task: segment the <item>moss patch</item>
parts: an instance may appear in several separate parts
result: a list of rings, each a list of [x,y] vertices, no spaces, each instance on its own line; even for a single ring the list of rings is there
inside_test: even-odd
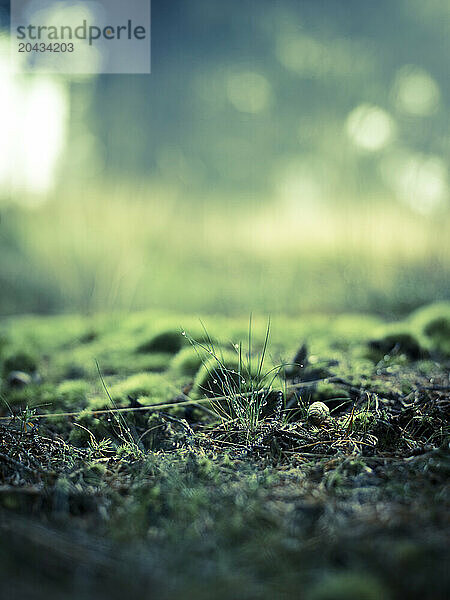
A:
[[[7,354],[3,362],[2,372],[5,378],[11,371],[22,371],[28,373],[28,374],[33,373],[37,370],[37,360],[34,355],[24,351],[20,351],[12,354]]]
[[[186,347],[181,350],[173,359],[170,364],[170,367],[173,372],[185,376],[194,377],[206,359],[207,353],[199,347]]]
[[[187,343],[184,337],[182,336],[181,331],[173,330],[167,330],[159,333],[153,336],[148,340],[141,343],[137,346],[137,351],[141,353],[162,353],[175,354],[180,351],[183,346]]]
[[[176,387],[168,381],[165,376],[155,373],[140,373],[129,377],[109,387],[109,392],[113,400],[115,405],[121,407],[130,405],[130,401],[139,400],[144,404],[149,404],[170,401],[176,393]],[[101,395],[95,397],[90,400],[89,406],[94,409],[111,405],[105,393]]]
[[[208,356],[204,366],[192,347],[183,347],[175,354],[164,350],[136,353],[137,344],[183,325],[195,337],[196,317],[149,312],[88,318],[69,316],[54,318],[29,317],[9,320],[0,325],[0,336],[7,338],[4,357],[27,353],[35,358],[40,378],[17,390],[3,380],[1,392],[11,408],[1,406],[0,440],[0,596],[6,583],[14,591],[42,590],[42,598],[91,596],[96,598],[139,597],[149,592],[164,598],[247,598],[363,599],[419,597],[428,600],[444,597],[448,586],[448,546],[446,536],[448,462],[448,373],[440,346],[447,335],[442,312],[421,313],[393,326],[373,317],[311,315],[303,319],[278,318],[273,324],[264,372],[306,343],[308,365],[285,382],[299,384],[280,411],[269,410],[250,432],[244,417],[223,423],[210,409],[211,397],[199,404],[200,397],[222,393],[215,360]],[[367,358],[367,341],[400,330],[410,334],[431,353],[429,360],[412,360],[410,350],[383,355],[375,361]],[[248,319],[210,318],[215,339],[237,343],[248,338]],[[347,396],[351,400],[319,425],[309,422],[299,397],[305,405],[314,399],[331,406]],[[175,408],[113,413],[95,365],[97,359],[115,405],[129,409],[174,400]],[[263,347],[266,319],[254,318],[252,344],[257,354]],[[239,371],[238,354],[215,344],[228,372]],[[42,413],[85,409],[75,416],[34,420]],[[191,393],[197,404],[180,404]],[[105,407],[106,414],[92,414],[92,409]],[[255,378],[256,360],[250,369]]]
[[[371,352],[375,359],[379,360],[386,355],[399,355],[403,354],[409,358],[415,360],[427,357],[427,351],[421,344],[418,338],[410,332],[399,329],[393,328],[387,330],[385,333],[376,338],[369,341],[368,345]]]
[[[447,357],[450,357],[450,303],[439,303],[424,308],[417,311],[412,315],[410,319],[412,326],[422,333],[426,340],[427,345],[431,351],[436,351]]]
[[[348,389],[327,381],[323,381],[318,383],[310,396],[310,402],[323,402],[332,408],[336,404],[341,404],[350,399]]]

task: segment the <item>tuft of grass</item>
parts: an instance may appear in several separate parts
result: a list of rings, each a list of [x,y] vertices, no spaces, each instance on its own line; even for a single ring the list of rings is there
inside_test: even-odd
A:
[[[197,397],[205,396],[211,398],[211,405],[219,418],[226,423],[234,423],[247,432],[248,437],[254,436],[261,421],[266,415],[266,408],[273,399],[273,390],[281,388],[280,374],[283,370],[285,365],[265,367],[270,331],[270,319],[268,322],[263,343],[259,353],[253,348],[252,333],[252,321],[250,317],[248,329],[248,338],[246,348],[241,342],[230,345],[230,349],[225,349],[216,345],[205,330],[206,343],[195,340],[183,332],[202,361],[202,365],[195,378],[193,394]],[[274,409],[280,413],[281,409],[277,396],[276,405]]]
[[[256,423],[249,409],[242,419],[230,414],[217,423],[217,413],[199,418],[192,406],[127,413],[95,415],[90,412],[59,420],[38,417],[65,402],[77,410],[100,386],[93,357],[116,366],[115,375],[108,370],[106,396],[92,400],[111,407],[138,403],[134,395],[144,392],[142,404],[163,399],[164,389],[176,402],[189,392],[186,379],[173,366],[195,358],[202,374],[209,363],[211,376],[225,364],[224,377],[251,371],[246,394],[239,395],[239,380],[233,380],[237,395],[229,401],[247,403],[261,386],[268,392],[271,375],[261,382],[265,374],[275,368],[264,324],[255,319],[251,332],[247,320],[218,320],[216,339],[244,340],[236,347],[203,340],[166,357],[170,370],[159,374],[149,373],[143,365],[159,354],[136,355],[136,340],[143,340],[150,321],[158,332],[183,322],[195,333],[194,317],[175,315],[158,317],[148,313],[105,319],[101,337],[89,344],[81,343],[79,332],[88,328],[68,317],[15,319],[8,326],[11,354],[25,348],[32,332],[42,380],[16,390],[4,382],[1,392],[9,405],[0,424],[0,470],[4,482],[1,491],[0,589],[7,585],[6,598],[15,589],[41,589],[42,598],[89,595],[101,598],[129,595],[138,596],[151,589],[163,597],[234,598],[245,594],[251,598],[300,597],[307,599],[444,598],[447,585],[448,546],[444,532],[448,471],[448,373],[439,360],[417,361],[395,357],[378,364],[364,357],[378,321],[361,317],[280,319],[269,337],[275,356],[288,355],[306,339],[309,363],[295,377],[281,419],[277,419],[276,391],[269,394]],[[321,428],[305,420],[308,403],[317,389],[341,406]],[[66,368],[73,363],[85,366],[86,379],[64,381]],[[202,403],[220,402],[221,386]],[[39,423],[39,432],[22,428],[22,421]],[[51,577],[55,564],[61,565],[61,578]],[[282,387],[281,373],[271,387]],[[284,422],[284,414],[302,417]],[[346,391],[352,402],[338,399]],[[326,381],[318,382],[323,367]],[[9,417],[19,411],[15,423]],[[73,531],[81,526],[75,541]]]

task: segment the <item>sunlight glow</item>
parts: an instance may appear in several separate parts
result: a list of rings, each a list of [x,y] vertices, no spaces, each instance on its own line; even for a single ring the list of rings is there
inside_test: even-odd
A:
[[[381,149],[389,143],[394,136],[395,128],[395,123],[390,115],[385,111],[379,107],[368,104],[361,104],[352,111],[349,115],[346,122],[346,130],[348,135],[355,145],[361,149],[367,151],[376,151]]]
[[[417,154],[404,151],[385,157],[381,164],[381,172],[384,179],[396,193],[397,197],[415,211],[421,214],[430,214],[444,207],[449,195],[446,164],[439,156]]]
[[[437,82],[424,70],[418,67],[412,65],[408,65],[399,70],[397,75],[393,91],[396,104],[398,108],[404,112],[414,115],[429,115],[435,112],[438,106],[440,99],[440,91]]]
[[[278,167],[275,172],[275,192],[280,205],[294,218],[302,218],[306,212],[309,214],[316,213],[327,196],[328,189],[330,185],[329,177],[333,170],[332,166],[320,156],[312,154],[293,156],[286,162]]]
[[[41,76],[37,78],[12,73],[4,59],[0,66],[0,129],[2,133],[0,140],[0,190],[13,196],[17,194],[23,201],[25,191],[32,196],[39,196],[49,191],[54,183],[58,159],[64,146],[68,101],[64,82]],[[5,57],[5,51],[0,57]]]
[[[35,192],[44,192],[50,188],[52,184],[58,157],[63,146],[66,111],[66,104],[65,97],[60,85],[54,81],[42,77],[30,84],[23,100],[23,108],[22,131],[20,137],[23,143],[20,153],[23,161],[24,183],[25,187]],[[16,187],[20,182],[16,181]]]

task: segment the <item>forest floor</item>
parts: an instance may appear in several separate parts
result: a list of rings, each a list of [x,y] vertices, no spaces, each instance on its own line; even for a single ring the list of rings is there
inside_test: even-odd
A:
[[[0,326],[1,399],[0,418],[0,596],[7,598],[117,598],[141,596],[165,599],[183,598],[344,600],[445,599],[449,593],[449,424],[450,304],[439,304],[420,309],[401,322],[389,323],[373,315],[308,316],[273,319],[266,344],[267,322],[261,319],[210,317],[204,328],[195,317],[152,311],[126,315],[5,318]],[[327,408],[315,419],[309,408],[313,402],[323,402]]]

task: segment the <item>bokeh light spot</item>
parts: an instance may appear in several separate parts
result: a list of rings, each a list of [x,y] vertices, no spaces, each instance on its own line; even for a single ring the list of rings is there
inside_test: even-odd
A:
[[[424,70],[418,67],[411,65],[407,65],[398,72],[394,85],[393,92],[396,105],[401,111],[414,115],[429,115],[435,112],[439,104],[440,98],[440,91],[437,82]]]
[[[399,151],[391,155],[386,156],[381,163],[381,172],[385,181],[394,191],[399,199],[415,211],[422,214],[430,214],[444,207],[448,195],[447,172],[445,163],[439,156],[418,154],[405,151]]]
[[[263,111],[269,105],[271,94],[271,87],[267,79],[262,75],[255,72],[250,71],[246,72],[234,73],[228,76],[227,81],[227,95],[229,100],[234,107],[241,112],[256,113]]]
[[[389,143],[393,137],[395,132],[395,123],[391,116],[385,111],[379,107],[368,104],[362,104],[357,107],[348,115],[346,123],[346,130],[348,135],[354,144],[361,149],[367,151],[376,151],[381,149]]]

